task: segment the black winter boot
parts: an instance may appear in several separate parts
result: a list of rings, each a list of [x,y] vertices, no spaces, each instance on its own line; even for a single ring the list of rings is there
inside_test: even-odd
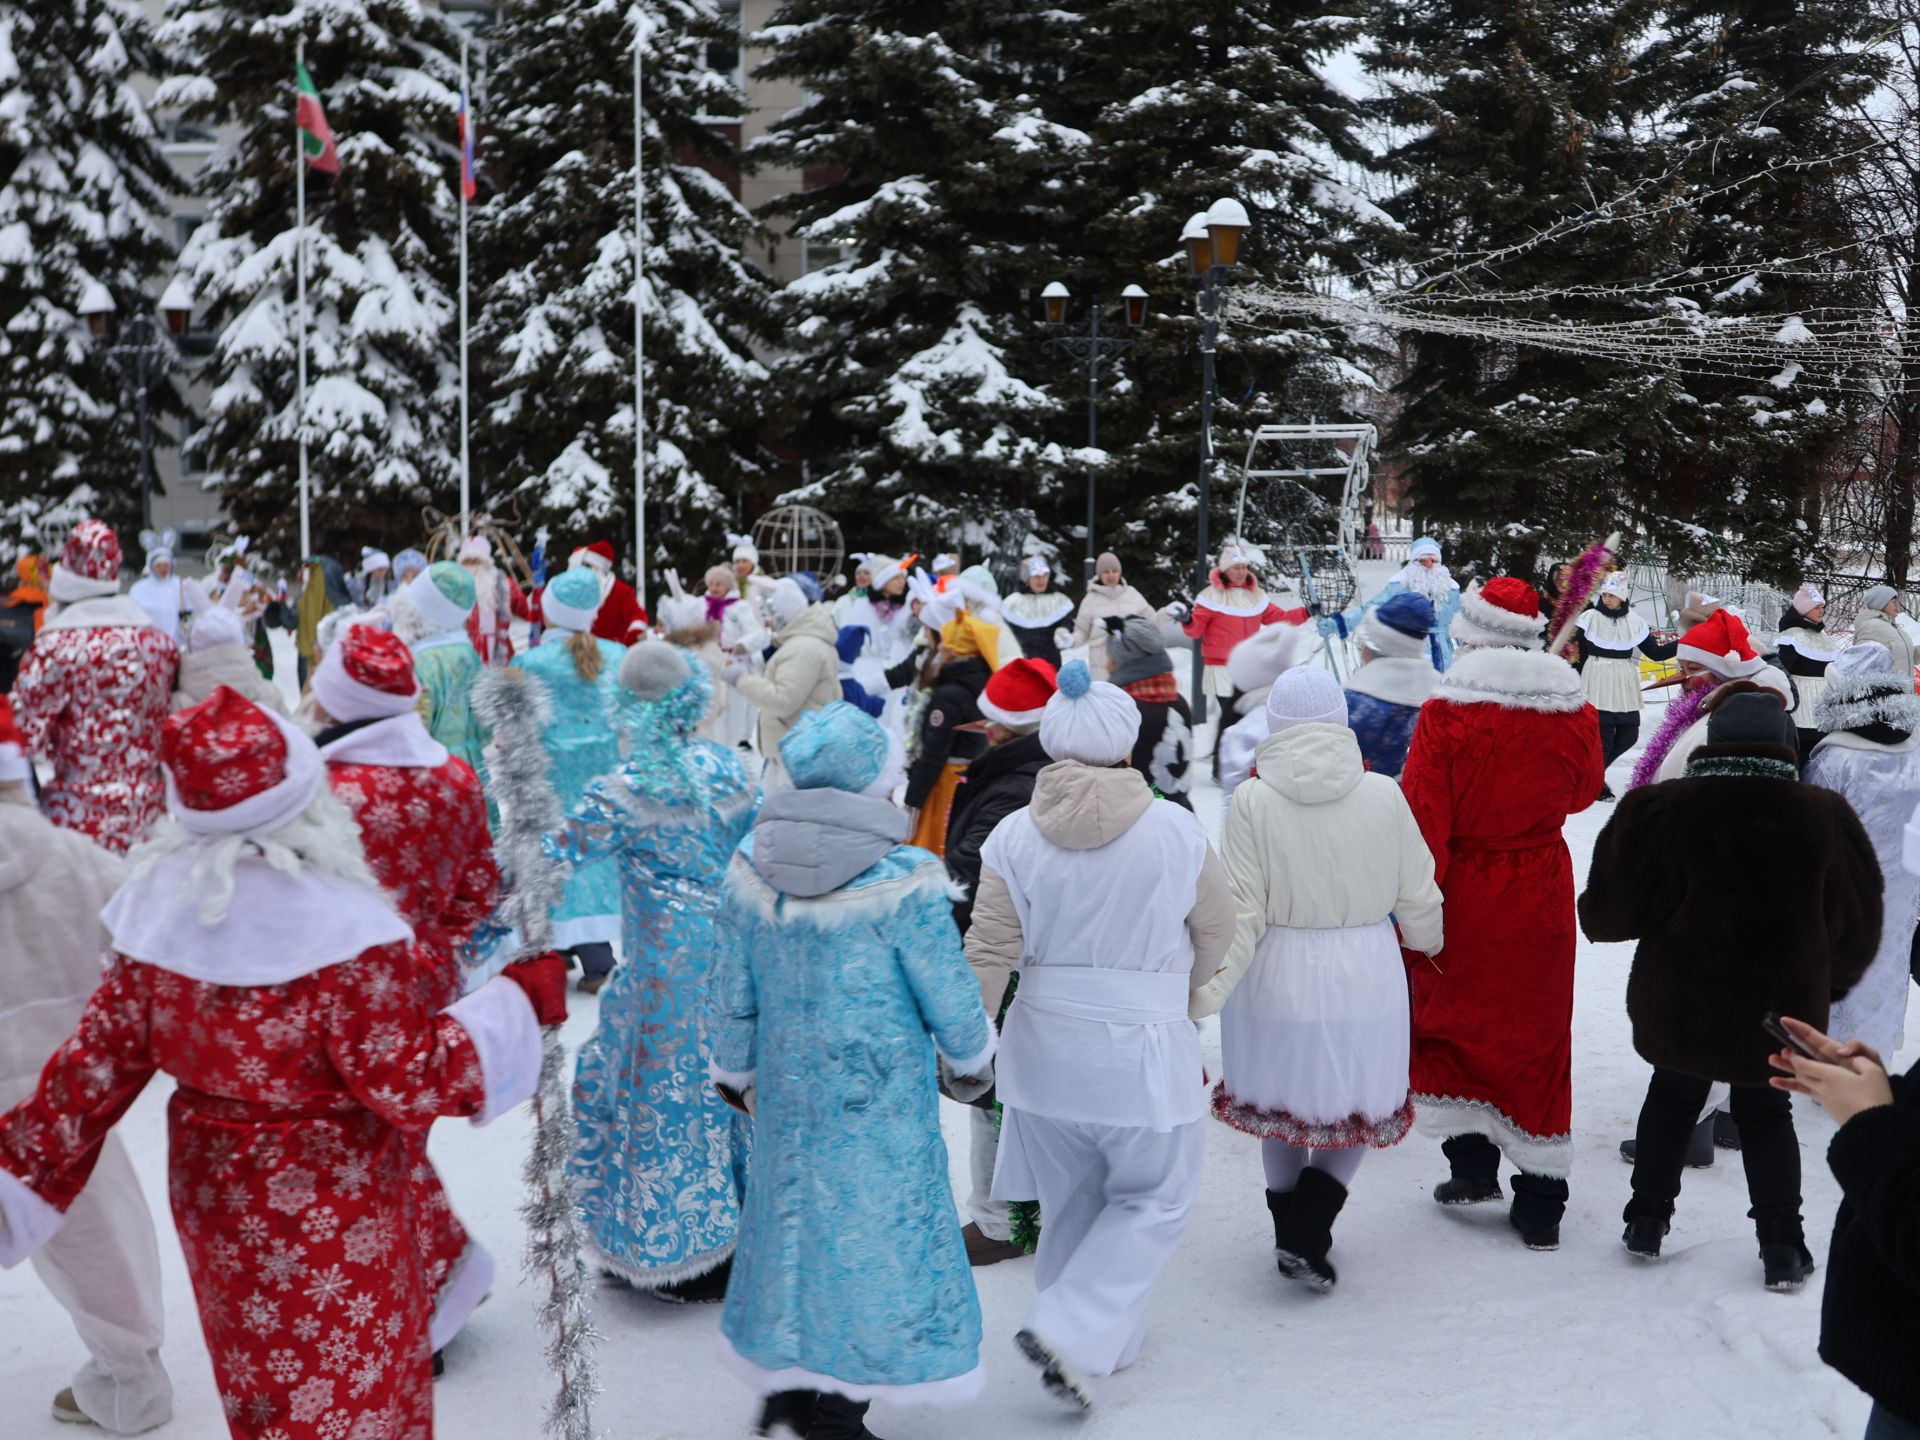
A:
[[[1684,1163],[1689,1168],[1710,1168],[1714,1165],[1716,1142],[1716,1120],[1723,1113],[1716,1111],[1703,1118],[1692,1132]],[[1620,1143],[1619,1152],[1624,1163],[1633,1164],[1637,1157],[1637,1138],[1630,1137]]]
[[[1559,1249],[1559,1227],[1565,1211],[1569,1191],[1566,1179],[1544,1176],[1522,1171],[1515,1174],[1513,1181],[1514,1198],[1509,1217],[1511,1225],[1519,1232],[1524,1244],[1531,1250],[1550,1251]]]
[[[1089,1380],[1060,1356],[1048,1342],[1031,1330],[1022,1329],[1015,1336],[1015,1345],[1027,1359],[1040,1369],[1043,1386],[1050,1395],[1084,1412],[1093,1409],[1093,1395]]]
[[[1273,1220],[1276,1249],[1282,1248],[1287,1218],[1293,1204],[1295,1192],[1277,1192],[1269,1189],[1265,1192],[1267,1207]]]
[[[692,1278],[656,1288],[649,1293],[664,1303],[679,1304],[706,1304],[719,1303],[724,1300],[731,1272],[731,1256],[715,1268]]]
[[[1310,1166],[1302,1172],[1290,1209],[1277,1239],[1277,1261],[1280,1274],[1323,1294],[1333,1289],[1338,1277],[1327,1256],[1331,1245],[1331,1228],[1349,1196],[1346,1187],[1333,1177]]]
[[[819,1395],[811,1428],[806,1432],[807,1440],[878,1440],[864,1424],[864,1418],[869,1408],[869,1402],[856,1402],[836,1394],[823,1392]]]
[[[1791,1293],[1799,1291],[1814,1271],[1814,1260],[1804,1241],[1803,1229],[1799,1221],[1759,1221],[1756,1226],[1766,1289],[1778,1293]]]
[[[1625,1223],[1623,1242],[1629,1252],[1643,1259],[1659,1258],[1663,1238],[1669,1233],[1673,1206],[1662,1206],[1636,1198],[1629,1201],[1623,1216]]]
[[[755,1430],[756,1435],[774,1440],[807,1440],[812,1428],[820,1396],[819,1392],[807,1390],[777,1392],[767,1397]]]
[[[1444,1205],[1466,1205],[1498,1200],[1504,1196],[1498,1176],[1501,1155],[1498,1147],[1485,1137],[1477,1134],[1452,1136],[1443,1142],[1442,1148],[1451,1165],[1452,1177],[1435,1187],[1433,1194],[1435,1201]]]

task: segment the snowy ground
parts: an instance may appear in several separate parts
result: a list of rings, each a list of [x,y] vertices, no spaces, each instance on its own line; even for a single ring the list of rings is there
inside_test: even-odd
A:
[[[1335,1235],[1340,1287],[1326,1299],[1300,1293],[1275,1276],[1256,1142],[1209,1121],[1208,1176],[1189,1232],[1156,1294],[1148,1345],[1136,1368],[1101,1384],[1097,1411],[1083,1423],[1055,1411],[1010,1343],[1032,1295],[1030,1260],[979,1271],[988,1387],[978,1406],[962,1411],[874,1411],[869,1424],[890,1440],[977,1440],[982,1435],[1130,1440],[1134,1437],[1387,1436],[1414,1423],[1425,1440],[1567,1440],[1858,1437],[1868,1403],[1816,1359],[1819,1288],[1838,1191],[1823,1161],[1832,1126],[1816,1108],[1799,1108],[1809,1242],[1823,1267],[1804,1294],[1780,1297],[1763,1291],[1738,1157],[1722,1152],[1712,1170],[1689,1171],[1665,1257],[1653,1266],[1628,1258],[1619,1239],[1629,1177],[1614,1148],[1633,1126],[1649,1072],[1632,1050],[1622,999],[1631,947],[1582,944],[1576,985],[1573,1196],[1559,1253],[1537,1255],[1520,1247],[1498,1206],[1442,1211],[1427,1194],[1446,1169],[1436,1144],[1419,1137],[1368,1158]],[[537,1294],[513,1272],[527,1119],[523,1110],[484,1131],[443,1123],[432,1148],[466,1224],[503,1259],[501,1283],[452,1349],[437,1393],[440,1436],[467,1440],[535,1440],[550,1391],[535,1314]],[[600,1434],[620,1440],[734,1440],[749,1433],[755,1405],[712,1358],[717,1307],[673,1308],[610,1285],[599,1291]],[[83,1356],[64,1316],[25,1267],[0,1275],[0,1386],[8,1440],[72,1435],[44,1409]],[[211,1440],[225,1433],[177,1242],[160,1217],[178,1417],[155,1440]],[[152,1085],[121,1126],[152,1203],[164,1208],[164,1105],[169,1083]],[[1572,818],[1565,832],[1582,876],[1609,805]],[[964,1114],[942,1106],[956,1184],[966,1184]],[[576,996],[565,1037],[577,1045],[594,1027],[596,1001]],[[1213,824],[1218,798],[1209,791],[1198,808]],[[1210,1061],[1218,1067],[1217,1032],[1209,1021]],[[1619,789],[1632,758],[1612,771]]]

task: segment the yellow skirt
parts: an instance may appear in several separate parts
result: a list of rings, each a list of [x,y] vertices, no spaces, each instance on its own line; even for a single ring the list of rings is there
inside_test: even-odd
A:
[[[949,760],[921,806],[913,832],[908,838],[909,844],[928,850],[944,858],[947,831],[953,799],[967,762]]]

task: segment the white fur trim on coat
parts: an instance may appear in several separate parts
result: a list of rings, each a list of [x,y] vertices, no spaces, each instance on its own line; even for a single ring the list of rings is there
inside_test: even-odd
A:
[[[1486,647],[1509,647],[1536,648],[1542,647],[1545,618],[1536,613],[1530,616],[1521,615],[1492,604],[1484,599],[1478,586],[1474,584],[1461,594],[1461,609],[1450,622],[1449,631],[1456,644]]]
[[[855,1402],[883,1400],[890,1404],[955,1406],[972,1403],[978,1396],[984,1383],[984,1372],[978,1364],[961,1375],[935,1381],[904,1384],[864,1384],[845,1381],[800,1367],[786,1367],[769,1371],[739,1353],[724,1333],[716,1337],[721,1364],[758,1395],[765,1396],[792,1390],[813,1390],[841,1395]]]
[[[991,1017],[986,1015],[983,1009],[983,1018],[988,1039],[984,1048],[979,1052],[970,1056],[958,1057],[952,1056],[936,1043],[936,1050],[958,1076],[973,1077],[983,1074],[996,1055],[998,1046],[998,1033]]]
[[[13,1268],[29,1257],[55,1235],[65,1223],[66,1215],[48,1203],[23,1182],[8,1172],[0,1169],[0,1236],[0,1268]]]
[[[1874,723],[1884,724],[1909,733],[1920,732],[1920,697],[1909,688],[1893,689],[1901,680],[1898,676],[1883,673],[1875,675],[1852,675],[1830,676],[1814,707],[1814,721],[1822,731],[1843,732]]]
[[[542,1036],[529,998],[515,981],[502,975],[455,1002],[444,1011],[467,1031],[474,1045],[484,1080],[485,1098],[481,1111],[470,1119],[476,1128],[487,1124],[533,1095],[538,1085],[542,1059]]]
[[[125,596],[110,593],[100,597],[84,599],[61,606],[46,619],[43,630],[57,630],[99,628],[155,628],[151,616],[134,601]]]
[[[748,1071],[734,1071],[723,1068],[714,1061],[709,1061],[708,1078],[711,1083],[728,1087],[741,1094],[753,1088],[757,1080],[757,1069]]]
[[[1464,1134],[1479,1134],[1494,1142],[1512,1164],[1525,1172],[1553,1178],[1565,1178],[1570,1174],[1573,1152],[1570,1135],[1540,1136],[1519,1129],[1491,1103],[1476,1099],[1415,1093],[1410,1097],[1416,1109],[1415,1128],[1421,1134],[1442,1139]]]
[[[736,855],[731,863],[726,882],[735,897],[768,923],[783,921],[808,925],[824,930],[890,916],[920,894],[938,893],[950,899],[964,899],[965,889],[950,881],[944,863],[932,856],[905,875],[882,882],[840,889],[812,898],[787,895],[767,884],[744,857]]]
[[[1416,658],[1380,656],[1359,667],[1346,682],[1346,691],[1372,697],[1391,704],[1415,707],[1425,704],[1441,677],[1424,654]]]
[[[478,1242],[471,1239],[436,1297],[430,1321],[430,1342],[433,1350],[438,1351],[455,1338],[475,1310],[491,1290],[497,1267],[490,1253]]]
[[[1566,714],[1584,708],[1587,702],[1579,674],[1565,662],[1539,651],[1503,647],[1472,650],[1460,655],[1432,689],[1432,698],[1459,704],[1495,704],[1504,708]]]

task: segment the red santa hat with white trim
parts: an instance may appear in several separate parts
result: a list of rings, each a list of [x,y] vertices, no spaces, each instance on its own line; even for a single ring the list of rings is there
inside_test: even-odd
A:
[[[0,783],[17,783],[26,781],[30,773],[30,762],[27,757],[25,741],[15,722],[9,699],[5,694],[0,694]]]
[[[1716,610],[1681,636],[1676,651],[1678,660],[1695,662],[1723,679],[1747,678],[1757,674],[1765,664],[1754,649],[1744,623],[1728,609]]]
[[[397,635],[373,626],[355,624],[344,631],[327,650],[311,681],[315,702],[333,721],[346,722],[386,718],[414,711],[418,702],[419,684],[411,651]]]
[[[49,586],[52,599],[63,604],[118,593],[123,551],[117,535],[110,526],[94,517],[78,522],[68,536]]]
[[[324,766],[314,742],[287,719],[259,707],[228,686],[221,685],[202,703],[170,716],[164,727],[161,749],[171,816],[192,836],[202,839],[236,836],[262,837],[277,831],[299,816],[313,801],[324,781]]]
[[[1546,618],[1540,614],[1538,592],[1530,585],[1516,577],[1500,576],[1470,587],[1461,596],[1461,608],[1449,625],[1450,634],[1457,644],[1489,648],[1539,649],[1542,645]]]
[[[615,552],[610,542],[603,539],[575,549],[569,557],[569,568],[585,565],[604,575],[611,575],[616,559]]]
[[[1056,666],[1044,660],[1022,657],[1012,661],[994,673],[987,683],[977,704],[983,717],[1011,730],[1029,734],[1038,728],[1048,703],[1057,690]]]

